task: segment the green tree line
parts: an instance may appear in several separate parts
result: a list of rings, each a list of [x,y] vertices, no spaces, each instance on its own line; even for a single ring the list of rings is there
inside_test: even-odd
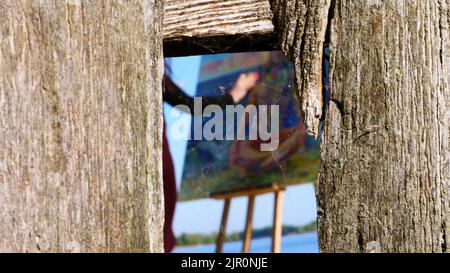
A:
[[[195,234],[190,234],[184,233],[177,237],[177,246],[188,246],[204,244],[211,244],[216,242],[217,237],[218,233],[204,234],[197,233]],[[298,226],[282,225],[282,235],[294,234],[298,234],[316,231],[316,223],[315,221],[308,224],[302,226]],[[272,232],[272,227],[264,227],[266,228],[253,229],[252,234],[253,239],[271,236]],[[233,232],[226,235],[226,241],[239,241],[243,239],[243,232]]]

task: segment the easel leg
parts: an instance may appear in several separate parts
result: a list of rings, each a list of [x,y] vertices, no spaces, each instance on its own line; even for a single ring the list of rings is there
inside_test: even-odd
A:
[[[216,253],[222,253],[223,249],[223,245],[225,240],[226,228],[227,223],[228,215],[230,204],[231,198],[230,200],[229,198],[224,200],[224,205],[221,223],[217,241],[216,248]]]
[[[248,198],[248,204],[247,211],[246,224],[244,233],[243,244],[242,252],[244,253],[248,253],[250,248],[251,237],[252,231],[252,225],[254,205],[255,196],[251,194]]]
[[[282,191],[275,191],[274,214],[273,222],[272,243],[272,253],[278,253],[280,252],[280,248],[282,231],[282,223],[281,219],[282,207]]]

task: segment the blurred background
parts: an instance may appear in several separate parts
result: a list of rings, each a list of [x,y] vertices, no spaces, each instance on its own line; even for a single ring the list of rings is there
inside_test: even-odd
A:
[[[173,226],[174,231],[177,238],[177,246],[174,251],[187,253],[196,252],[215,252],[215,237],[219,228],[223,206],[223,201],[208,199],[201,199],[192,201],[177,202]],[[281,243],[281,252],[306,253],[318,253],[316,226],[316,205],[313,182],[288,187],[284,194],[282,218],[283,228],[283,235]],[[256,197],[253,221],[253,233],[250,252],[269,252],[271,247],[270,232],[272,223],[274,198],[272,193]],[[170,64],[170,75],[173,81],[188,95],[195,96],[198,82],[202,56],[190,56],[186,57],[166,58],[166,64]],[[239,240],[244,229],[247,205],[247,198],[232,198],[228,221],[226,242],[224,246],[224,252],[240,252],[242,244]],[[179,190],[181,184],[187,145],[187,140],[177,140],[171,137],[171,134],[167,134],[170,149],[174,163],[177,186]],[[175,122],[186,122],[190,129],[191,115],[179,112],[166,103],[164,107],[164,115],[166,124],[168,129]]]

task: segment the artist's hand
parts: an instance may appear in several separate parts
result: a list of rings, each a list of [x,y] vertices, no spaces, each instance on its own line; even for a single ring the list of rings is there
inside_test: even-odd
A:
[[[259,78],[259,76],[258,72],[250,72],[252,73],[245,74],[245,73],[241,74],[231,90],[229,94],[232,96],[234,103],[237,103],[244,98],[249,90],[255,86]]]

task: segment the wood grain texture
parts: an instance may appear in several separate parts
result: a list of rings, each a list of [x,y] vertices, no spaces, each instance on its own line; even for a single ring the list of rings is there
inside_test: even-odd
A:
[[[450,41],[449,36],[450,0],[392,1],[336,0],[332,29],[332,100],[326,121],[322,144],[322,164],[316,189],[318,204],[318,221],[320,250],[326,252],[450,252],[450,155],[449,136],[450,104]]]
[[[269,2],[265,0],[166,0],[165,6],[164,25],[164,40],[182,39],[186,37],[204,37],[209,36],[240,35],[261,34],[273,32],[272,15],[270,8]]]
[[[163,209],[161,171],[162,100],[161,96],[162,72],[162,20],[163,6],[161,1],[135,1],[131,3],[120,1],[8,1],[0,1],[0,251],[25,252],[162,252]]]
[[[328,21],[328,17],[331,0],[272,0],[272,8],[274,15],[274,22],[278,36],[279,45],[283,53],[289,57],[295,68],[295,76],[296,92],[306,129],[309,134],[317,137],[319,128],[320,120],[322,116],[323,101],[322,94],[322,70],[323,48]]]
[[[257,50],[274,50],[277,45],[276,38],[272,21],[272,14],[268,0],[167,0],[165,6],[164,29],[164,56],[180,56],[237,52],[243,52]]]

